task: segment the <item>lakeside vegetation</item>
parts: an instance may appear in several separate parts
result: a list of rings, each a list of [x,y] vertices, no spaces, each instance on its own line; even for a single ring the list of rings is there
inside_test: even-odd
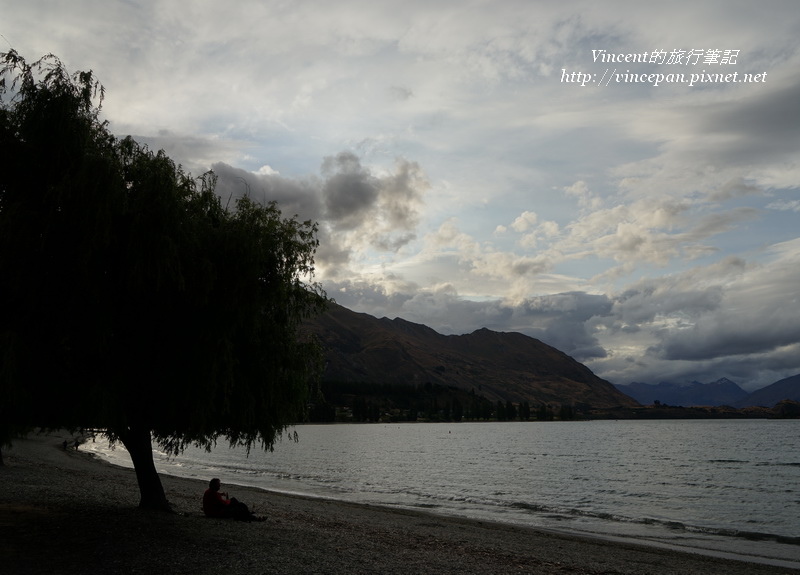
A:
[[[473,422],[550,421],[575,421],[599,419],[737,419],[800,418],[800,402],[785,400],[771,408],[763,407],[734,408],[729,406],[673,406],[660,403],[636,407],[595,408],[587,404],[565,404],[534,402],[490,401],[474,388],[467,390],[428,382],[420,385],[335,380],[322,382],[317,400],[309,405],[307,422],[315,423]]]
[[[473,388],[468,391],[454,387],[429,382],[419,385],[342,381],[323,381],[320,387],[321,394],[317,401],[309,407],[309,422],[426,422],[571,420],[583,417],[582,412],[590,407],[527,402],[491,401]]]

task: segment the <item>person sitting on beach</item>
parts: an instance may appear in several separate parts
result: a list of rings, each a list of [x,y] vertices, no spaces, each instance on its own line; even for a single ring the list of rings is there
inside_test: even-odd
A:
[[[221,481],[217,478],[212,478],[209,483],[209,488],[204,492],[202,505],[204,513],[207,517],[220,518],[231,518],[242,521],[262,521],[265,519],[255,515],[248,509],[247,505],[239,501],[235,498],[228,498],[228,493],[220,493]]]

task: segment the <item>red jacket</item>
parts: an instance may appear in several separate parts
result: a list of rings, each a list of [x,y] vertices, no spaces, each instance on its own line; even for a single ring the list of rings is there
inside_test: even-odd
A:
[[[206,516],[221,518],[226,517],[227,508],[230,503],[230,501],[224,498],[220,493],[209,488],[204,492],[203,499],[203,510]]]

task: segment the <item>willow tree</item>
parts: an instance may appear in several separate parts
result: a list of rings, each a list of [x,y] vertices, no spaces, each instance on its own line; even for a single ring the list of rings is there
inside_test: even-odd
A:
[[[169,508],[152,457],[152,441],[175,455],[191,444],[209,447],[224,437],[233,445],[272,447],[285,430],[302,416],[309,388],[319,370],[321,353],[316,343],[301,334],[302,320],[323,310],[327,300],[318,283],[313,282],[313,258],[318,244],[316,223],[283,217],[275,203],[263,205],[244,197],[232,207],[223,206],[214,189],[216,180],[212,172],[194,180],[162,152],[154,153],[130,138],[115,138],[99,116],[104,93],[90,71],[70,74],[52,54],[30,65],[13,50],[3,54],[0,85],[0,391],[0,443],[32,428],[94,428],[125,445],[132,458],[140,487],[142,508]]]

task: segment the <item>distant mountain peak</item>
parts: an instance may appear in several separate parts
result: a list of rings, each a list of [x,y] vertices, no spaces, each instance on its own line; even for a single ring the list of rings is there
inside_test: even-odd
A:
[[[732,385],[739,387],[736,383],[729,379],[725,377],[721,378],[708,384],[709,385],[727,386]]]
[[[784,400],[800,402],[800,374],[777,381],[749,394],[733,381],[725,377],[706,384],[695,381],[688,385],[683,385],[667,382],[660,382],[657,386],[636,381],[628,385],[615,385],[618,389],[645,405],[650,405],[657,401],[663,404],[689,406],[714,406],[727,405],[740,408],[753,406],[772,407]]]

